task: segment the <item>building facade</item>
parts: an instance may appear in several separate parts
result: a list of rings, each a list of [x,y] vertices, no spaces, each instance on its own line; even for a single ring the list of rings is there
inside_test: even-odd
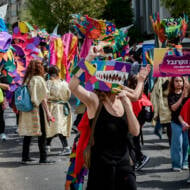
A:
[[[24,11],[25,7],[25,0],[0,0],[0,6],[6,4],[8,4],[6,18],[7,23],[9,23],[11,25],[19,20],[20,20],[20,16],[23,9]]]
[[[161,19],[169,17],[170,15],[167,9],[161,5],[161,4],[160,0],[132,0],[132,6],[134,11],[134,15],[135,21],[137,25],[138,26],[139,26],[141,33],[150,34],[152,34],[153,33],[151,24],[150,19],[150,15],[154,14],[159,12],[160,16]]]

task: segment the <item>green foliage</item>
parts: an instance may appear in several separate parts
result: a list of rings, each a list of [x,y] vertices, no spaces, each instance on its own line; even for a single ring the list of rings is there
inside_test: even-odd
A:
[[[182,16],[184,13],[190,16],[190,4],[189,0],[161,0],[162,4],[169,10],[172,16],[177,17]]]
[[[131,7],[131,0],[107,0],[107,5],[105,6],[105,10],[103,16],[105,19],[113,21],[116,24],[117,28],[118,28],[122,27],[127,26],[133,23],[133,11]]]
[[[134,44],[135,43],[139,43],[143,41],[143,37],[141,33],[136,25],[134,25],[131,29],[130,27],[128,34],[130,38],[129,44],[130,46]]]
[[[54,28],[58,23],[59,25],[59,33],[63,34],[64,33],[69,31],[69,28],[70,14],[80,13],[83,15],[87,14],[91,17],[98,18],[100,18],[104,10],[104,9],[106,2],[105,0],[28,0],[27,4],[31,15],[33,20],[31,21],[42,28],[46,28],[48,32],[52,32]]]
[[[101,18],[106,19],[115,23],[117,28],[123,27],[129,25],[133,23],[133,11],[131,7],[131,0],[27,0],[27,6],[29,10],[32,20],[29,16],[27,21],[31,23],[35,24],[42,28],[46,28],[47,32],[52,32],[56,25],[59,24],[59,33],[62,34],[69,31],[70,14],[80,13],[83,15],[87,14],[89,16],[95,18]]]

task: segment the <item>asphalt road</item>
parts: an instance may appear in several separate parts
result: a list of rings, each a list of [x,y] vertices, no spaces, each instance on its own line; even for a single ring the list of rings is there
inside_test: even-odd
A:
[[[65,178],[68,166],[69,160],[69,156],[58,156],[58,152],[61,151],[61,144],[58,138],[55,138],[52,142],[52,150],[49,154],[49,159],[56,160],[56,164],[52,165],[38,165],[39,155],[37,143],[37,138],[33,138],[31,149],[31,156],[37,160],[36,164],[30,165],[24,165],[20,164],[21,159],[22,143],[22,137],[20,137],[15,133],[16,127],[15,125],[16,121],[14,113],[8,108],[5,112],[6,127],[6,131],[8,138],[6,142],[0,142],[0,190],[64,190]],[[190,185],[186,184],[186,180],[188,176],[188,171],[177,172],[173,172],[171,169],[169,147],[165,134],[162,140],[159,140],[153,133],[153,129],[150,125],[146,125],[143,129],[144,137],[144,143],[143,151],[146,155],[150,156],[150,160],[148,164],[141,171],[137,172],[137,180],[138,190],[169,190],[190,189]],[[73,133],[69,140],[69,144],[72,145],[72,142],[75,135]]]

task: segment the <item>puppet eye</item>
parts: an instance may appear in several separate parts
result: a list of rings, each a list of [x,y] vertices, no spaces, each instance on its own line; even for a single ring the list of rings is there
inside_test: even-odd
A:
[[[94,64],[91,65],[95,68],[96,68],[98,67]]]
[[[177,22],[175,21],[174,20],[173,25],[177,25]]]
[[[168,26],[172,26],[174,24],[172,22],[168,22],[167,24]]]

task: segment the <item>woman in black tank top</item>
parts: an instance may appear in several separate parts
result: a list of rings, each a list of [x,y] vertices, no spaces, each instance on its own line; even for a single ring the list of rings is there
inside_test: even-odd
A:
[[[127,137],[128,131],[128,127],[125,112],[122,117],[117,117],[113,116],[106,110],[104,106],[103,106],[98,119],[95,127],[94,138],[94,145],[91,150],[91,162],[88,179],[88,183],[87,190],[103,189],[116,190],[120,190],[128,188],[132,190],[136,188],[135,174],[134,173],[133,165],[130,164],[129,152],[127,143],[128,143]]]
[[[132,109],[131,100],[137,100],[140,96],[142,89],[143,89],[144,81],[147,76],[149,72],[149,68],[143,68],[139,74],[138,83],[136,88],[134,91],[128,88],[124,88],[118,93],[105,92],[101,91],[96,91],[92,92],[88,91],[79,85],[81,75],[85,72],[80,68],[77,73],[72,78],[69,84],[69,87],[72,93],[79,98],[81,102],[85,104],[87,108],[87,113],[91,124],[101,101],[103,105],[97,120],[94,132],[94,144],[91,149],[91,162],[90,166],[87,186],[87,190],[124,190],[128,189],[132,190],[136,190],[136,179],[134,171],[134,167],[131,165],[131,161],[129,156],[128,143],[127,137],[129,132],[132,136],[137,136],[139,133],[140,127],[138,122],[134,114]],[[97,56],[95,55],[91,56],[87,56],[86,60],[91,61],[91,58]]]

